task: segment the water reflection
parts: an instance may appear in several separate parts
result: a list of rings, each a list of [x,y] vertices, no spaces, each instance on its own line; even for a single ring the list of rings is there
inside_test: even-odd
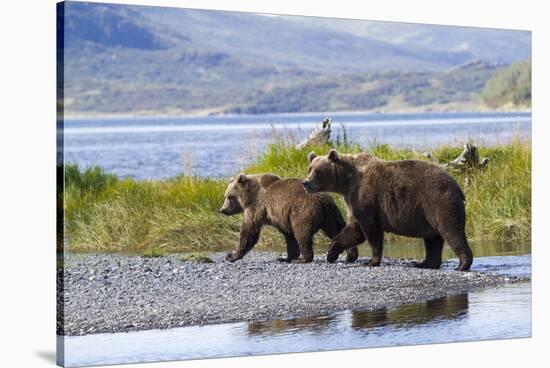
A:
[[[329,328],[336,317],[334,316],[307,317],[308,316],[292,319],[276,320],[264,322],[260,322],[256,321],[248,323],[247,332],[251,336],[257,336],[274,335],[286,333],[292,333],[300,331],[320,332]]]
[[[371,311],[358,311],[344,312],[328,316],[314,317],[303,317],[291,319],[277,320],[262,322],[250,322],[247,326],[247,332],[249,336],[268,336],[286,334],[292,334],[299,332],[319,333],[324,331],[333,329],[337,324],[344,324],[356,330],[371,329],[382,327],[409,327],[460,318],[467,315],[469,302],[467,293],[434,299],[424,302],[398,306],[393,308],[384,308]]]
[[[355,329],[369,329],[379,327],[409,327],[422,324],[431,323],[459,318],[467,315],[468,307],[468,294],[456,295],[434,299],[426,302],[413,304],[404,305],[389,309],[385,308],[372,311],[353,311],[351,317],[351,327]]]

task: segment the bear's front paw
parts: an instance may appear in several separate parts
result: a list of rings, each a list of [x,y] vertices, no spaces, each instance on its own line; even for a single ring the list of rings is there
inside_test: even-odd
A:
[[[336,245],[334,245],[328,250],[327,254],[326,259],[328,263],[332,263],[336,261],[343,250],[340,246]]]
[[[228,252],[226,255],[225,259],[230,262],[234,262],[240,259],[242,257],[240,257],[234,252]]]
[[[276,261],[286,263],[292,262],[290,261],[292,260],[286,257],[280,257],[276,259],[278,260]]]

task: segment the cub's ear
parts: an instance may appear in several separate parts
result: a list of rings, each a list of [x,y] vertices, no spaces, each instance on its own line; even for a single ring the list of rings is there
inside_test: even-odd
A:
[[[332,149],[329,151],[328,158],[332,161],[337,161],[339,157],[339,155],[336,149]]]
[[[310,163],[318,156],[316,155],[313,151],[308,154],[308,159]]]
[[[242,173],[238,175],[237,180],[238,183],[244,183],[247,179],[246,175],[243,173]]]

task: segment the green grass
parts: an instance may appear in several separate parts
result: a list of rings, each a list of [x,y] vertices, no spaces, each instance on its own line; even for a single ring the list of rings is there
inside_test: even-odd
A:
[[[227,217],[216,212],[222,203],[227,180],[180,176],[166,180],[140,181],[129,179],[119,179],[96,168],[81,171],[74,164],[65,168],[65,227],[69,250],[77,251],[116,251],[135,252],[146,255],[152,249],[170,252],[229,250],[237,244],[240,224],[242,216]],[[509,144],[493,147],[479,147],[481,157],[489,157],[491,161],[484,171],[453,173],[463,188],[467,199],[467,233],[470,240],[510,242],[523,242],[531,240],[531,146],[529,142],[518,139]],[[312,150],[325,155],[330,146],[296,149],[284,137],[278,137],[245,171],[249,173],[271,172],[286,177],[304,177],[307,171],[307,153]],[[367,151],[383,159],[392,160],[412,158],[424,159],[422,152],[405,149],[395,149],[383,144],[374,144],[363,148],[349,143],[341,136],[338,149],[343,152]],[[283,243],[283,237],[268,227],[262,236],[257,248],[279,248]],[[441,147],[431,151],[442,163],[451,160],[461,152],[462,148],[458,147]],[[328,241],[324,236],[318,235],[316,241],[326,245]],[[394,236],[389,236],[388,240],[399,240]]]
[[[158,246],[149,246],[141,253],[142,257],[149,258],[153,258],[162,257],[166,255],[167,255],[167,251],[165,249]]]
[[[213,261],[206,253],[202,252],[190,252],[182,254],[178,258],[178,260],[182,262],[189,262],[208,263],[213,263]]]

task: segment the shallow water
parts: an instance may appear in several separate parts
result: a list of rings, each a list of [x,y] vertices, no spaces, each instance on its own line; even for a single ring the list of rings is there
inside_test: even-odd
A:
[[[469,245],[472,250],[475,257],[474,264],[478,262],[479,257],[502,256],[522,255],[531,253],[531,243],[527,241],[517,242],[481,241],[468,241]],[[418,259],[422,257],[425,253],[425,247],[422,239],[406,238],[400,238],[397,242],[387,238],[384,244],[383,256],[393,258]],[[314,247],[314,251],[315,255],[326,254],[331,241],[327,238],[319,239],[319,235],[316,235],[316,241]],[[282,254],[286,253],[286,247],[281,236],[280,241],[274,241],[267,250],[281,253]],[[446,242],[443,249],[442,257],[445,260],[456,258],[456,254],[452,250]],[[371,257],[371,249],[366,242],[358,245],[359,254],[363,256]],[[212,247],[209,250],[213,252],[226,252],[231,250],[231,246],[225,245],[224,246]],[[261,251],[263,248],[259,248],[251,251]],[[195,251],[204,251],[201,249],[195,249]],[[341,257],[345,257],[345,253]]]
[[[531,253],[531,243],[526,241],[520,242],[506,242],[484,241],[469,241],[469,245],[472,250],[475,257],[474,264],[477,264],[481,258],[486,259],[491,256],[509,256],[527,254]],[[400,241],[396,242],[386,241],[384,245],[384,256],[398,258],[412,258],[417,259],[421,257],[425,254],[425,249],[423,239],[418,239],[406,238],[406,241]],[[456,258],[455,254],[447,243],[445,243],[442,256],[444,260],[449,259]],[[370,256],[371,254],[370,248],[367,243],[363,243],[358,248],[360,254]],[[327,249],[319,249],[319,252],[324,253]]]
[[[177,117],[117,119],[68,119],[64,125],[64,157],[66,163],[77,163],[82,167],[99,165],[109,172],[141,179],[170,177],[183,172],[201,176],[227,177],[233,175],[256,157],[273,137],[273,132],[290,134],[300,141],[324,118],[326,114],[268,114],[260,115],[193,117]],[[432,148],[442,144],[451,144],[461,146],[471,139],[474,143],[493,144],[509,142],[516,134],[529,138],[531,134],[531,113],[440,113],[380,114],[338,113],[329,115],[333,118],[333,138],[342,133],[338,123],[343,123],[351,140],[365,146],[374,142],[419,149]]]
[[[446,297],[419,303],[371,311],[345,311],[322,316],[269,321],[265,322],[237,323],[111,334],[103,334],[58,338],[65,347],[65,366],[76,366],[160,361],[328,350],[454,342],[510,338],[523,338],[531,336],[531,282],[524,282],[519,284]],[[519,276],[531,276],[531,255],[479,257],[472,270]]]

